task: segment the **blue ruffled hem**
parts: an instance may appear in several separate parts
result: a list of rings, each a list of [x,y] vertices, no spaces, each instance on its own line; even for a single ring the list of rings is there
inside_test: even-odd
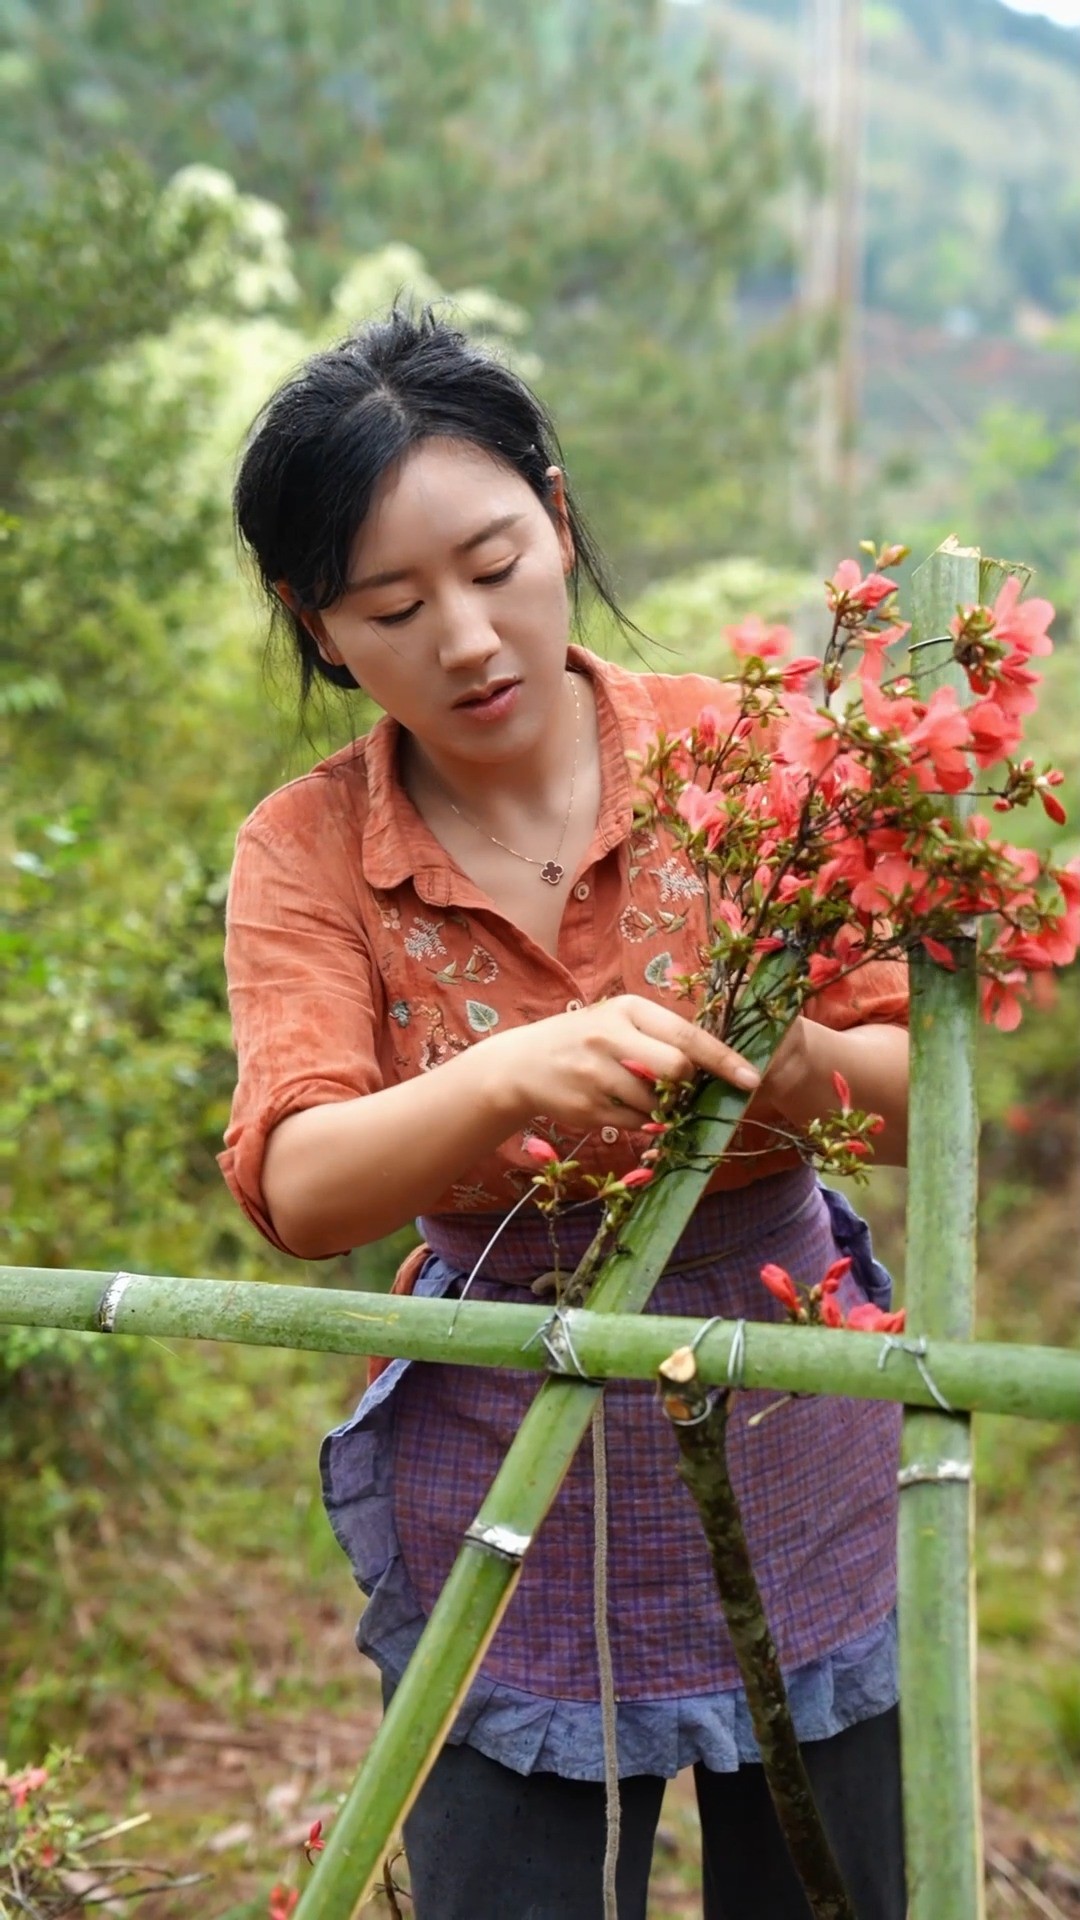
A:
[[[357,1629],[357,1645],[394,1685],[400,1680],[427,1622],[402,1558],[394,1521],[392,1397],[410,1362],[397,1358],[381,1373],[351,1418],[324,1439],[321,1456],[323,1495],[330,1522],[368,1602]],[[467,1744],[518,1773],[552,1772],[570,1780],[599,1781],[604,1778],[603,1737],[599,1704],[552,1699],[482,1677],[476,1679],[448,1737],[450,1744]],[[617,1712],[619,1774],[670,1777],[698,1762],[719,1773],[760,1760],[742,1688],[679,1698],[620,1702]],[[785,1675],[797,1735],[802,1742],[825,1739],[894,1705],[899,1695],[895,1614],[891,1613],[864,1634]],[[887,1309],[891,1296],[891,1276],[873,1256],[868,1228],[842,1195],[823,1187],[836,1244],[851,1257],[865,1296]],[[443,1297],[460,1274],[435,1254],[424,1264],[414,1291],[420,1297]]]
[[[475,1682],[450,1734],[450,1744],[467,1744],[518,1773],[551,1772],[571,1780],[600,1781],[604,1778],[603,1733],[598,1705],[549,1699],[501,1683]],[[760,1759],[743,1690],[733,1690],[666,1700],[621,1702],[616,1709],[619,1777],[644,1774],[668,1778],[700,1762],[714,1772],[730,1772]],[[795,1729],[801,1743],[824,1739],[892,1707],[898,1698],[895,1614],[844,1647],[785,1676]],[[404,1670],[381,1658],[388,1679],[395,1685]]]

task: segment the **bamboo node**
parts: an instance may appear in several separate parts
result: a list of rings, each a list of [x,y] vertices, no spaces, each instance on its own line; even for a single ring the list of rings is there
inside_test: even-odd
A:
[[[914,1462],[898,1470],[897,1482],[899,1489],[918,1484],[968,1483],[972,1478],[972,1467],[970,1461],[955,1459],[944,1459],[937,1462]]]
[[[484,1523],[475,1519],[464,1535],[466,1543],[515,1563],[522,1561],[531,1543],[532,1535],[518,1532],[510,1527],[500,1523]]]
[[[115,1329],[116,1316],[124,1294],[131,1282],[139,1276],[119,1270],[112,1278],[102,1296],[97,1309],[97,1322],[98,1330],[103,1333],[112,1333]]]

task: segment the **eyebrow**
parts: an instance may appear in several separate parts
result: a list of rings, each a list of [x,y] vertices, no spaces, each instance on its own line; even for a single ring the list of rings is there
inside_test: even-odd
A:
[[[488,540],[509,529],[522,519],[522,513],[509,513],[495,519],[454,547],[452,552],[462,555],[472,551]],[[386,570],[347,583],[345,591],[349,593],[398,583],[410,577],[412,569]]]

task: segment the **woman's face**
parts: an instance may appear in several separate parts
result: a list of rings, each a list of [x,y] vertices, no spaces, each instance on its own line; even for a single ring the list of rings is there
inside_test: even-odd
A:
[[[434,440],[421,443],[385,481],[353,547],[348,591],[312,625],[324,658],[347,667],[368,694],[438,761],[496,763],[518,757],[539,740],[564,693],[563,678],[569,630],[566,578],[574,553],[564,519],[557,523],[521,476],[469,443]],[[552,506],[562,508],[562,475],[552,469]]]

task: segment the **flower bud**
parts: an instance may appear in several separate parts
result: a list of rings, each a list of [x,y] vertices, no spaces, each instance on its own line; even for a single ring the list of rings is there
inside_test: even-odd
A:
[[[800,1305],[798,1293],[794,1281],[785,1268],[774,1263],[766,1263],[760,1270],[760,1279],[773,1296],[791,1313],[797,1313]]]

